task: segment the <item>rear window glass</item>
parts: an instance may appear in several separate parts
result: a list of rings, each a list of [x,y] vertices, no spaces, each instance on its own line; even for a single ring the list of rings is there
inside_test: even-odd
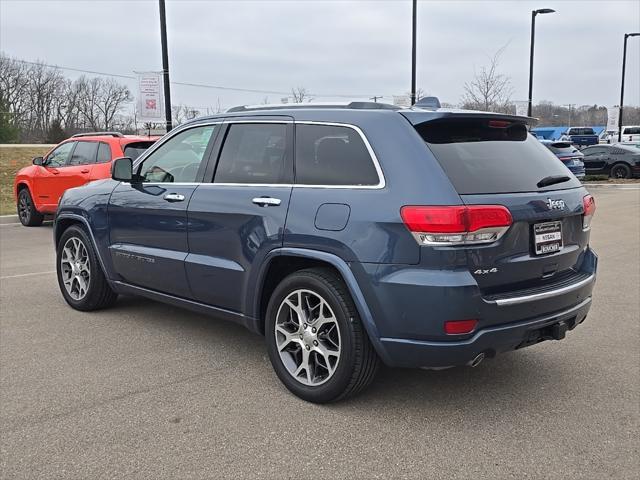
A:
[[[106,163],[111,161],[111,150],[109,145],[103,142],[99,143],[97,158],[97,163]]]
[[[98,143],[94,142],[86,142],[80,141],[77,145],[73,152],[72,156],[68,163],[69,166],[80,165],[85,165],[95,163],[98,145]]]
[[[574,188],[582,184],[570,175],[567,169],[549,149],[528,133],[524,124],[511,124],[500,121],[484,119],[475,120],[459,119],[431,120],[414,126],[425,141],[457,190],[461,194],[472,194],[526,192]],[[571,176],[570,181],[539,188],[536,184],[546,176]]]
[[[640,127],[625,127],[624,130],[623,134],[631,134],[635,135],[640,134]]]
[[[595,135],[594,129],[590,128],[572,128],[568,131],[570,135]]]
[[[358,132],[352,128],[340,126],[297,124],[296,129],[296,184],[334,186],[344,185],[357,186],[368,186],[377,185],[380,181],[371,156]]]
[[[138,158],[142,153],[152,145],[153,145],[154,141],[146,141],[141,142],[136,142],[125,145],[124,150],[124,156],[131,158],[134,160]]]

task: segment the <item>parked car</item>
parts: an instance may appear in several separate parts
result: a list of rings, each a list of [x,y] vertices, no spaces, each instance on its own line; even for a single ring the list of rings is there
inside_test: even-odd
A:
[[[636,142],[640,141],[640,126],[623,126],[622,129],[620,142],[624,143],[627,142]],[[614,140],[618,141],[617,131]]]
[[[585,167],[583,161],[583,154],[569,142],[564,142],[545,140],[541,140],[541,143],[557,156],[560,161],[579,179],[584,178],[585,174]]]
[[[585,169],[587,174],[605,174],[611,177],[620,179],[629,178],[640,176],[640,149],[631,145],[616,143],[618,144],[606,145],[602,144],[583,149]]]
[[[75,135],[59,144],[43,157],[33,158],[33,165],[20,169],[14,180],[14,193],[16,201],[18,216],[24,226],[40,226],[46,215],[55,213],[60,199],[65,190],[72,187],[80,186],[91,181],[110,177],[112,160],[124,156],[136,158],[160,137],[136,136],[125,136],[116,132],[95,132]]]
[[[600,138],[591,127],[571,127],[565,132],[564,132],[560,139],[562,141],[568,141],[581,148],[591,145],[595,145],[600,142]]]
[[[594,199],[557,158],[526,131],[531,118],[489,113],[435,109],[398,109],[378,103],[361,102],[334,106],[239,107],[228,113],[199,119],[178,127],[135,160],[115,160],[112,179],[66,190],[54,222],[57,277],[62,296],[72,308],[85,311],[109,307],[120,293],[138,295],[231,320],[265,336],[269,358],[278,377],[291,392],[308,401],[323,403],[342,399],[361,390],[372,381],[380,362],[396,367],[441,368],[479,364],[484,358],[551,339],[559,340],[585,320],[591,301],[598,259],[589,245],[589,232],[595,208]]]

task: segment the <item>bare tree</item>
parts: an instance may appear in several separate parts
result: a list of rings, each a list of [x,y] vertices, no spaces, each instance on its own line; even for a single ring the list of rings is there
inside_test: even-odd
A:
[[[94,130],[111,130],[114,126],[114,118],[124,107],[128,103],[132,102],[132,97],[128,87],[112,79],[104,79],[99,77],[89,78],[82,76],[75,81],[73,86],[76,90],[79,102],[78,109],[81,115],[86,122],[88,127]]]
[[[195,118],[200,115],[200,111],[192,107],[186,105],[183,104],[179,105],[172,105],[172,115],[175,125],[179,125]]]
[[[420,87],[416,89],[415,96],[415,100],[416,102],[425,97],[430,95],[421,87]],[[406,95],[410,98],[411,96],[411,92],[406,92]]]
[[[474,79],[470,82],[464,84],[464,94],[462,98],[463,108],[468,109],[501,112],[511,112],[512,108],[511,101],[511,97],[513,90],[510,77],[499,72],[499,64],[501,56],[508,45],[504,45],[489,60],[489,64],[481,67],[479,71],[474,71]]]
[[[314,99],[309,95],[305,87],[300,87],[292,88],[291,90],[293,103],[299,103],[310,102]]]

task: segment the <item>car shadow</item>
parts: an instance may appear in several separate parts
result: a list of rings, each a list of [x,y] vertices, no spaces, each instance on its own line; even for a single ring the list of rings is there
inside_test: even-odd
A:
[[[356,414],[358,409],[385,411],[385,415],[398,418],[401,422],[413,414],[420,416],[426,413],[448,415],[459,411],[468,416],[478,411],[485,411],[484,415],[494,412],[502,405],[517,403],[525,413],[540,403],[549,403],[549,394],[556,390],[567,388],[573,370],[551,350],[541,349],[541,345],[503,354],[494,359],[487,359],[475,368],[459,367],[439,371],[381,367],[375,380],[364,392],[345,401],[321,406],[307,404],[312,407],[350,414]],[[107,311],[127,317],[126,321],[140,322],[165,331],[170,328],[187,341],[199,344],[210,344],[212,352],[224,345],[227,350],[238,352],[245,358],[244,365],[262,369],[260,374],[270,375],[264,382],[280,383],[271,369],[262,337],[246,330],[243,326],[146,299],[133,297],[121,297],[113,308]],[[282,386],[279,391],[282,396],[292,395]]]

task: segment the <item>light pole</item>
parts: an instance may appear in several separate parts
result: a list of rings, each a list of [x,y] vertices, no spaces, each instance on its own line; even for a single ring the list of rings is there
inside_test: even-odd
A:
[[[543,14],[554,13],[555,10],[547,8],[542,9],[534,10],[533,9],[531,19],[531,31],[530,54],[530,63],[529,82],[528,105],[527,115],[530,117],[532,116],[532,102],[533,80],[533,63],[534,55],[535,33],[535,19],[538,14]]]
[[[622,142],[622,132],[623,110],[624,93],[625,75],[626,62],[627,40],[629,37],[640,36],[640,32],[638,33],[625,33],[624,38],[623,56],[622,69],[621,90],[620,97],[618,128],[618,142]]]
[[[162,60],[164,92],[165,113],[166,131],[169,132],[172,128],[172,112],[171,108],[170,85],[168,57],[167,38],[166,19],[165,6],[165,0],[159,0],[160,23],[161,35]]]
[[[417,11],[417,0],[413,0],[412,11],[412,69],[411,88],[410,97],[412,107],[416,101],[416,45]]]

